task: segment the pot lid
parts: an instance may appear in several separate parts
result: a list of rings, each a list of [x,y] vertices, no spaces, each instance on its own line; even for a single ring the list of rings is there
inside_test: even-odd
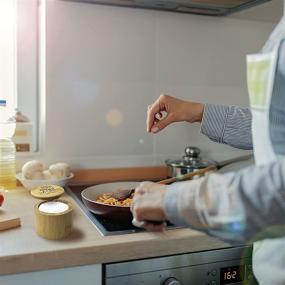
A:
[[[204,168],[214,164],[216,163],[214,161],[202,159],[200,155],[201,150],[197,147],[189,146],[185,148],[185,154],[182,158],[181,160],[168,160],[167,159],[166,164],[173,167],[188,168]]]

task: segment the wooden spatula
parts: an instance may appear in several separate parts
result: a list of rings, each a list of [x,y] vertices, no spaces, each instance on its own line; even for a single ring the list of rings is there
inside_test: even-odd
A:
[[[184,181],[193,179],[194,176],[199,175],[199,176],[211,171],[215,171],[217,169],[216,166],[213,165],[209,166],[209,167],[198,170],[194,172],[189,173],[178,177],[175,177],[167,179],[157,182],[159,184],[167,185],[172,183],[180,181]],[[134,193],[135,189],[121,189],[112,194],[111,197],[117,199],[119,202],[128,198]]]

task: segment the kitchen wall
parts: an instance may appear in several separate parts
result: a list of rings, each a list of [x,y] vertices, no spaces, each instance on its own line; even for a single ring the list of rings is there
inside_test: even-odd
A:
[[[185,123],[175,124],[156,136],[147,134],[145,122],[147,105],[151,103],[162,93],[171,94],[183,99],[211,103],[248,105],[246,86],[245,57],[247,53],[254,53],[260,49],[276,23],[271,19],[260,20],[256,17],[240,17],[215,18],[193,15],[103,6],[63,1],[48,0],[47,5],[47,29],[46,120],[46,129],[45,144],[41,157],[47,163],[62,160],[69,162],[74,167],[100,167],[150,165],[162,164],[165,158],[181,157],[186,145],[199,146],[205,156],[217,159],[223,159],[245,153],[229,147],[213,143],[199,133],[199,125],[190,125]]]

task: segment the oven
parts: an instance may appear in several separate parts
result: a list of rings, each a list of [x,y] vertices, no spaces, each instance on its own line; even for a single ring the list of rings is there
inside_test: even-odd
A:
[[[108,264],[104,264],[104,285],[181,285],[228,285],[255,284],[254,278],[252,273],[251,256],[252,248],[249,246],[240,246],[236,247],[228,248],[206,251],[170,256],[163,257]]]

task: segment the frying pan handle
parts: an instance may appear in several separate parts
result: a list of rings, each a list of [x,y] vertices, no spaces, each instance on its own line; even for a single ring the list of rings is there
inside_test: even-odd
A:
[[[163,180],[158,182],[158,184],[168,185],[169,184],[180,181],[184,181],[193,179],[194,176],[198,175],[202,175],[208,172],[217,170],[217,167],[214,165],[212,165],[207,167],[190,173],[180,176],[167,179]]]

